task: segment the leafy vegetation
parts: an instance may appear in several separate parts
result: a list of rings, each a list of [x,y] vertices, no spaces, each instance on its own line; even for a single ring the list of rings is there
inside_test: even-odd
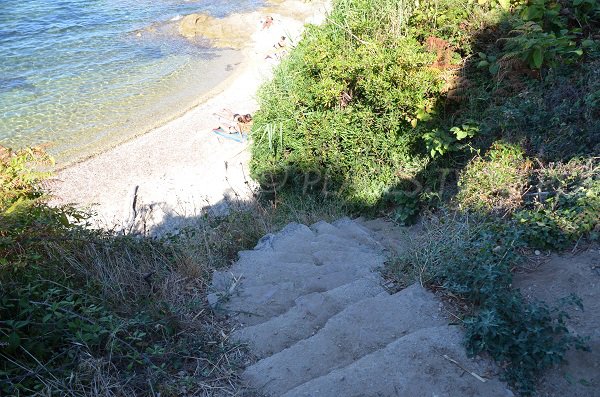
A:
[[[216,327],[209,328],[210,316],[197,317],[205,310],[201,295],[204,270],[181,250],[158,241],[115,236],[86,228],[87,215],[69,207],[51,208],[46,203],[40,186],[46,174],[34,171],[31,162],[49,159],[43,152],[30,149],[17,152],[3,149],[0,165],[2,188],[0,215],[0,373],[1,394],[9,395],[89,395],[94,393],[108,396],[154,391],[173,396],[188,388],[214,382],[215,373],[227,374],[228,369],[214,364],[230,349]],[[194,376],[189,365],[198,366],[202,376]]]
[[[597,43],[589,37],[593,22],[598,20],[600,16],[600,2],[593,0],[558,1],[554,0],[532,0],[518,3],[518,13],[520,18],[514,27],[515,35],[506,38],[504,45],[504,54],[497,60],[498,70],[503,62],[510,61],[513,57],[518,57],[533,69],[539,69],[543,66],[555,66],[561,63],[571,63],[580,60],[584,53],[597,50]]]
[[[497,142],[492,148],[485,158],[477,157],[470,162],[460,176],[458,184],[459,190],[455,199],[459,207],[484,214],[495,213],[516,221],[522,230],[524,240],[531,248],[554,249],[559,250],[564,249],[585,237],[592,241],[598,239],[598,213],[600,213],[600,171],[595,157],[585,160],[576,157],[567,163],[554,163],[536,168],[532,160],[525,157],[523,152],[520,148]]]
[[[585,160],[574,159],[565,164],[559,163],[537,170],[534,176],[536,180],[536,188],[531,196],[534,200],[529,200],[525,207],[517,212],[514,217],[520,224],[523,229],[525,239],[530,246],[548,249],[564,249],[585,237],[591,240],[597,240],[599,236],[598,215],[600,211],[600,171],[596,159]]]
[[[377,204],[389,188],[422,169],[429,161],[420,129],[414,127],[422,121],[430,119],[445,85],[444,70],[460,65],[460,58],[452,51],[450,41],[460,41],[464,33],[457,28],[448,30],[446,37],[425,46],[417,39],[428,34],[431,19],[444,26],[448,15],[465,18],[470,10],[467,1],[459,2],[463,7],[453,7],[453,1],[439,1],[440,9],[405,7],[400,3],[385,0],[371,1],[344,0],[336,2],[328,24],[308,29],[303,39],[277,70],[273,81],[263,87],[260,93],[260,110],[256,115],[252,167],[252,174],[264,185],[285,179],[287,186],[298,190],[305,188],[306,174],[319,175],[311,186],[312,190],[333,192],[362,208]],[[445,152],[433,135],[428,146],[432,152]],[[460,130],[457,139],[464,139],[475,130],[469,127],[466,133]],[[274,126],[280,134],[265,133]],[[403,17],[414,13],[414,20]]]
[[[437,1],[337,0],[328,21],[321,27],[311,27],[297,47],[275,72],[275,78],[262,88],[253,141],[252,175],[268,189],[339,197],[355,209],[388,215],[402,225],[414,221],[423,209],[453,208],[459,212],[442,215],[410,255],[389,266],[388,271],[403,284],[417,277],[432,288],[439,288],[469,306],[463,321],[467,330],[467,347],[471,353],[487,352],[506,368],[506,377],[522,394],[532,394],[539,372],[561,361],[567,348],[582,347],[582,341],[569,335],[563,309],[527,301],[511,287],[511,269],[523,261],[517,247],[563,249],[581,240],[598,238],[598,154],[600,150],[600,35],[600,6],[598,0],[441,0]],[[479,227],[465,220],[476,217]]]
[[[522,194],[528,185],[531,162],[524,157],[523,151],[519,146],[498,142],[492,146],[485,158],[479,157],[474,158],[463,171],[458,182],[459,190],[456,199],[462,208],[473,211],[487,213],[494,212],[503,214],[520,207],[522,203]]]
[[[566,310],[569,306],[581,306],[580,300],[571,295],[552,308],[545,303],[525,300],[519,291],[511,288],[512,278],[511,269],[520,265],[524,260],[518,249],[524,245],[521,229],[514,223],[509,225],[482,217],[469,218],[456,213],[429,217],[424,224],[424,231],[412,244],[406,254],[393,262],[391,270],[401,284],[406,285],[417,277],[421,283],[442,293],[455,305],[466,329],[466,343],[468,351],[473,355],[486,352],[506,368],[504,376],[522,395],[529,395],[534,392],[537,379],[542,371],[561,362],[568,348],[586,349],[585,340],[569,333],[565,321],[568,317]]]

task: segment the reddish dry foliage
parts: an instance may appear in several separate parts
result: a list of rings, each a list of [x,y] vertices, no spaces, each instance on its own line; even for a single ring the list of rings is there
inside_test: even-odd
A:
[[[436,52],[437,57],[435,62],[431,66],[436,69],[445,70],[450,67],[451,63],[452,52],[452,48],[447,41],[437,37],[431,36],[426,41],[426,47],[429,51]]]

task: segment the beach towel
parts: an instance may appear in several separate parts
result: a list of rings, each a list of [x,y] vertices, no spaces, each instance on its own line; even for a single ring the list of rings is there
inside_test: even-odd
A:
[[[230,133],[226,131],[221,128],[216,128],[218,129],[213,129],[212,132],[219,136],[223,137],[227,139],[233,140],[240,143],[246,141],[247,137],[245,134],[237,133]]]

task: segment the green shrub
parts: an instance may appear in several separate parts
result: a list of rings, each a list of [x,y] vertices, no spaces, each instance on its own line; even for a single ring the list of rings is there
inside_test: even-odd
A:
[[[523,193],[527,186],[531,169],[531,162],[525,158],[523,150],[517,145],[500,142],[496,142],[484,157],[477,157],[472,160],[461,173],[458,183],[459,190],[455,200],[461,208],[489,213],[489,212],[502,213],[511,212],[521,206]]]
[[[39,185],[49,174],[39,171],[35,171],[31,169],[32,163],[39,166],[52,163],[52,159],[40,148],[28,148],[18,151],[0,146],[0,210],[2,210],[2,215],[7,215],[17,210],[20,205],[25,205],[38,198],[42,195]]]
[[[553,249],[564,249],[586,236],[592,239],[597,239],[600,228],[598,218],[600,211],[600,170],[595,159],[584,161],[580,159],[575,159],[565,164],[559,163],[537,170],[537,193],[533,192],[532,196],[534,200],[514,215],[519,222],[523,230],[525,240],[533,247]]]
[[[458,205],[462,208],[486,214],[493,213],[508,215],[517,221],[523,233],[523,240],[533,248],[556,249],[564,249],[573,244],[583,237],[598,238],[598,213],[600,213],[600,188],[598,167],[594,158],[587,161],[575,159],[567,163],[555,163],[535,170],[531,161],[525,158],[520,146],[503,143],[496,143],[484,158],[478,157],[470,162],[462,173],[458,181],[459,189],[456,199]]]
[[[569,317],[565,309],[569,306],[575,306],[582,309],[581,300],[574,296],[566,297],[554,307],[550,307],[543,302],[527,302],[518,291],[499,292],[478,309],[475,315],[465,318],[467,351],[473,355],[485,352],[489,354],[499,363],[508,363],[504,377],[523,395],[531,395],[535,393],[535,388],[539,374],[544,370],[556,366],[564,361],[565,353],[570,349],[588,350],[584,340],[569,333],[565,321]]]
[[[406,2],[403,9],[398,2],[387,0],[346,0],[336,2],[329,22],[320,27],[310,27],[299,44],[277,69],[273,80],[264,86],[259,93],[260,109],[255,118],[251,168],[253,176],[264,186],[280,185],[304,191],[333,192],[361,207],[372,206],[380,201],[387,191],[408,176],[413,176],[427,166],[429,150],[425,148],[427,128],[414,128],[432,117],[445,84],[443,69],[461,61],[448,43],[454,34],[464,34],[464,30],[457,28],[459,18],[467,17],[469,8],[466,1],[440,1],[436,12],[429,4]],[[438,48],[428,46],[425,39],[436,32],[441,35]],[[431,17],[435,11],[439,27],[434,29],[420,18]],[[396,27],[389,31],[385,21]],[[376,17],[385,14],[383,22]]]
[[[18,152],[3,150],[0,162],[0,395],[107,395],[176,395],[221,382],[220,378],[230,376],[230,367],[236,365],[234,360],[224,365],[210,363],[227,362],[223,357],[236,348],[225,345],[226,336],[207,311],[203,297],[208,271],[174,243],[112,235],[107,232],[86,229],[87,215],[69,207],[51,207],[46,204],[42,186],[45,175],[31,168],[49,159],[44,153],[28,149]]]
[[[589,37],[600,21],[600,2],[593,0],[558,1],[552,0],[524,0],[516,2],[515,7],[518,17],[515,21],[509,36],[502,39],[503,49],[498,57],[494,56],[490,70],[493,74],[497,73],[507,64],[512,64],[514,59],[519,59],[532,69],[539,69],[543,66],[555,67],[560,64],[577,62],[584,54],[592,54],[598,51],[598,43]]]

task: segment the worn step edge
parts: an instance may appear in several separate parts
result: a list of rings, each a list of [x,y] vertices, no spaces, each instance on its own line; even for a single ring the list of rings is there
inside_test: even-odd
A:
[[[388,220],[381,218],[368,220],[362,219],[357,219],[354,221],[371,232],[372,236],[392,253],[400,254],[410,247],[417,226],[399,226]]]
[[[212,290],[216,293],[226,291],[233,292],[231,286],[238,282],[240,288],[290,281],[315,278],[343,271],[358,275],[373,271],[383,266],[384,258],[378,255],[352,252],[344,252],[344,256],[349,255],[353,260],[347,259],[343,261],[328,257],[332,252],[325,252],[323,256],[315,258],[315,263],[296,262],[272,264],[246,264],[242,266],[234,266],[230,271],[217,271],[213,272]]]
[[[215,309],[223,311],[233,316],[239,322],[248,326],[260,324],[284,313],[294,305],[294,301],[301,296],[316,292],[324,292],[362,278],[380,280],[380,275],[365,268],[362,272],[354,272],[342,271],[326,274],[312,279],[289,281],[276,284],[267,284],[240,288],[229,295],[221,295],[217,293],[209,294],[208,298]]]
[[[378,241],[370,230],[359,224],[348,217],[345,217],[340,219],[333,222],[333,226],[339,229],[341,233],[344,233],[358,242],[369,246],[382,252],[386,252],[389,250]]]
[[[324,221],[320,221],[310,225],[310,229],[314,231],[318,237],[326,235],[334,235],[346,240],[351,241],[354,245],[371,249],[381,250],[381,248],[378,244],[377,240],[365,229],[363,229],[364,233],[358,233],[355,231],[345,229],[345,222],[354,222],[349,218],[341,218],[332,224]],[[339,223],[342,227],[335,226],[335,223]]]
[[[280,231],[276,233],[270,233],[262,237],[258,242],[254,248],[254,250],[263,250],[267,251],[276,249],[281,244],[293,239],[310,240],[314,239],[316,236],[314,232],[308,226],[293,222],[287,225]]]
[[[288,348],[296,342],[314,335],[330,318],[343,310],[350,305],[357,302],[386,292],[376,280],[361,279],[322,293],[314,293],[297,298],[294,306],[285,313],[261,324],[236,330],[232,335],[234,340],[248,343],[251,351],[258,359],[263,358]]]
[[[273,251],[269,252],[255,251],[248,251],[241,253],[240,259],[233,264],[231,268],[232,271],[237,271],[245,267],[263,266],[267,265],[271,267],[275,267],[280,263],[299,263],[303,262],[317,265],[321,265],[333,262],[339,262],[347,259],[351,260],[357,256],[366,256],[383,260],[387,257],[381,252],[373,249],[348,245],[341,245],[333,247],[317,245],[310,250],[306,249],[304,252],[284,251]]]

